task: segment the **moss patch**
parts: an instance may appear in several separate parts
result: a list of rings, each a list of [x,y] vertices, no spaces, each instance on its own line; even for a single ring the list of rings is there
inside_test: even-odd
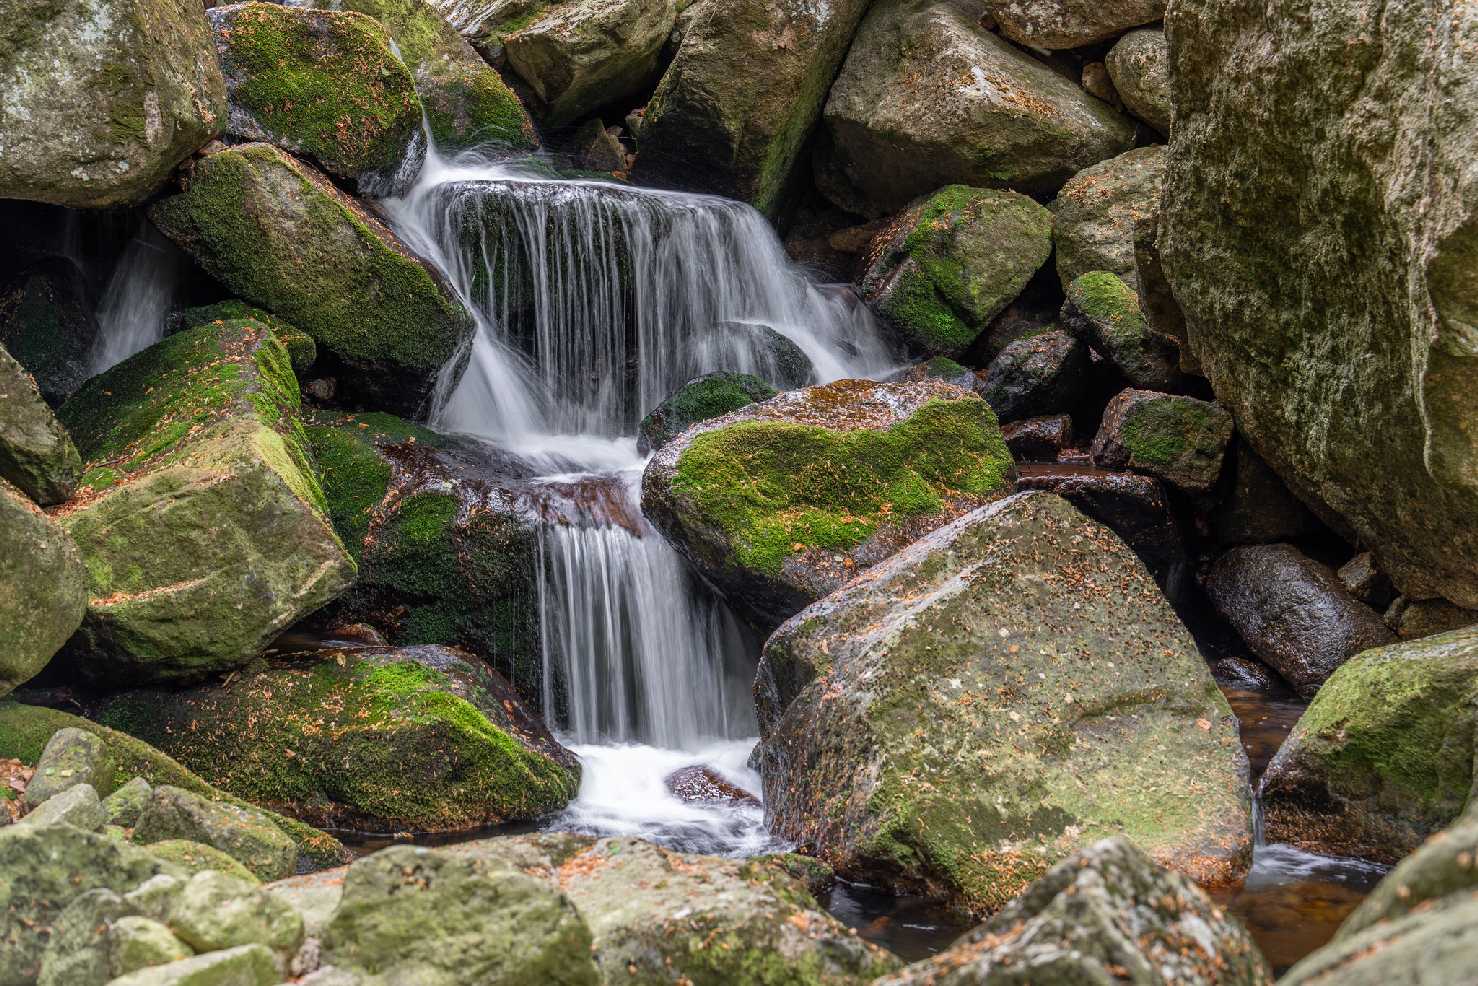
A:
[[[779,392],[763,380],[752,375],[739,373],[712,373],[686,384],[646,416],[641,423],[639,432],[647,447],[658,447],[696,423],[712,419],[754,403],[766,401]]]
[[[1112,342],[1125,346],[1139,345],[1149,330],[1142,311],[1138,294],[1117,275],[1106,272],[1092,272],[1075,279],[1068,288],[1068,300],[1098,324]]]

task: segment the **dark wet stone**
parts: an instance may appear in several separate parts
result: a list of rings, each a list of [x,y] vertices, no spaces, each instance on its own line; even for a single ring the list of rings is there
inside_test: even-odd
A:
[[[1062,451],[1068,447],[1072,440],[1072,421],[1067,414],[1026,419],[1010,423],[1002,427],[1003,436],[1014,457],[1019,461],[1055,462]]]

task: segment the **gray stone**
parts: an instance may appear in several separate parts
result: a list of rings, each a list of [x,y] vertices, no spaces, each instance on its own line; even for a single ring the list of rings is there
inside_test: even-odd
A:
[[[1116,37],[1127,29],[1158,21],[1164,16],[1167,0],[985,0],[986,10],[1005,36],[1025,46],[1042,49],[1064,49],[1081,47]]]
[[[32,808],[73,786],[89,785],[97,791],[109,792],[115,784],[114,764],[101,739],[91,732],[68,726],[53,733],[36,762],[34,775],[27,787],[25,800]]]
[[[39,673],[79,626],[87,609],[87,571],[75,544],[65,530],[16,489],[0,479],[0,556],[8,560],[0,575],[0,697]]]
[[[103,800],[102,805],[107,823],[128,828],[135,826],[152,793],[152,786],[143,777],[135,777],[111,793]]]
[[[198,952],[208,952],[254,944],[268,948],[280,964],[297,951],[305,936],[302,917],[286,902],[243,880],[216,871],[205,871],[193,875],[169,904],[167,923],[176,936]]]
[[[1379,570],[1372,553],[1367,551],[1357,554],[1337,570],[1337,577],[1346,590],[1356,599],[1377,609],[1383,609],[1391,602],[1392,588],[1389,579]]]
[[[1003,424],[1002,433],[1008,447],[1017,461],[1055,462],[1061,452],[1071,445],[1073,432],[1071,418],[1067,415],[1060,414],[1051,416],[1039,417]]]
[[[134,839],[142,845],[172,839],[184,839],[209,845],[226,853],[244,865],[259,878],[265,880],[281,879],[295,870],[298,846],[266,814],[254,808],[212,801],[177,787],[162,785],[154,788],[134,831]]]
[[[130,914],[133,910],[119,895],[110,890],[100,888],[87,891],[74,899],[63,909],[51,926],[36,981],[37,986],[104,986],[115,976],[109,952],[109,939],[114,922]]]
[[[1130,113],[1151,126],[1162,135],[1170,134],[1172,112],[1169,71],[1170,65],[1170,50],[1163,29],[1142,29],[1128,32],[1111,49],[1106,59],[1106,67],[1116,92]]]
[[[1060,314],[1063,326],[1105,358],[1132,387],[1150,390],[1174,390],[1185,381],[1180,369],[1180,347],[1176,339],[1162,334],[1150,327],[1135,291],[1114,273],[1098,271],[1082,275],[1066,285],[1066,298]]]
[[[1106,408],[1091,450],[1094,464],[1111,469],[1127,468],[1151,474],[1189,492],[1200,493],[1210,490],[1219,477],[1234,425],[1231,416],[1219,405],[1193,398],[1127,388],[1114,397]]]
[[[991,363],[986,372],[980,391],[999,419],[1006,422],[1071,411],[1081,400],[1090,368],[1090,356],[1082,342],[1065,332],[1049,331],[1010,343]]]
[[[141,970],[114,980],[107,986],[272,986],[280,980],[270,952],[260,945],[247,945],[189,958]]]
[[[1153,146],[1131,150],[1082,170],[1065,183],[1050,207],[1054,215],[1053,235],[1059,279],[1065,288],[1080,276],[1097,270],[1119,275],[1132,289],[1138,286],[1135,252],[1135,224],[1157,215],[1165,167],[1165,147]]]
[[[96,791],[90,784],[82,783],[67,788],[47,799],[20,820],[20,825],[41,826],[67,824],[85,831],[96,831],[103,826],[105,819]]]
[[[0,346],[0,479],[7,480],[41,506],[55,505],[70,497],[80,476],[82,463],[72,440],[43,399],[29,372]]]
[[[1245,440],[1238,439],[1225,467],[1231,475],[1221,501],[1211,515],[1212,530],[1219,544],[1225,546],[1295,541],[1318,533],[1324,529],[1317,518],[1291,493],[1283,482],[1251,448]]]

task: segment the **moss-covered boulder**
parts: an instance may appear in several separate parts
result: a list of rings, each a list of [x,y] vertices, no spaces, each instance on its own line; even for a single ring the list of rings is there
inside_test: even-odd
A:
[[[1272,986],[1272,975],[1255,943],[1240,923],[1182,875],[1163,869],[1126,839],[1114,838],[1095,843],[1058,863],[1020,897],[937,956],[923,960],[877,982],[877,986],[990,986],[1009,983],[1097,983],[1130,982],[1147,986]]]
[[[755,686],[762,736],[759,757],[768,820],[774,834],[811,849],[845,878],[937,896],[975,914],[999,909],[1056,861],[1096,839],[1122,834],[1161,863],[1211,887],[1239,880],[1251,856],[1249,771],[1235,720],[1190,637],[1142,564],[1123,541],[1055,495],[1027,492],[990,505],[926,536],[786,622],[766,644]]]
[[[0,696],[39,673],[79,626],[87,610],[88,574],[77,548],[67,532],[16,489],[0,479],[0,556],[7,560],[0,574]]]
[[[280,979],[271,951],[261,945],[244,945],[192,957],[137,971],[113,980],[108,986],[271,986]]]
[[[750,374],[719,372],[704,375],[688,382],[646,415],[639,426],[638,451],[645,454],[660,448],[694,424],[712,419],[749,405],[769,399],[779,393],[763,380]]]
[[[235,299],[222,302],[186,309],[179,314],[178,319],[180,328],[189,328],[218,322],[245,319],[254,320],[268,327],[287,350],[294,374],[301,382],[317,361],[317,346],[312,337],[270,313]]]
[[[994,414],[981,398],[936,380],[889,384],[847,380],[780,395],[693,427],[652,457],[643,476],[642,505],[647,518],[731,601],[763,623],[775,624],[922,534],[1008,491],[1015,468]]]
[[[191,956],[194,951],[174,936],[167,926],[138,914],[129,901],[112,890],[97,888],[78,896],[57,917],[43,956],[37,986],[106,986],[114,979],[153,965],[163,964]]]
[[[187,191],[154,205],[150,215],[161,229],[197,259],[203,268],[245,300],[268,310],[313,336],[322,355],[344,370],[338,377],[345,399],[414,413],[429,396],[436,377],[472,332],[471,318],[427,265],[410,253],[389,230],[312,169],[264,143],[226,149],[198,161]]]
[[[1177,340],[1151,328],[1143,313],[1138,294],[1118,275],[1105,271],[1095,271],[1080,276],[1066,284],[1066,298],[1061,313],[1062,325],[1108,361],[1132,387],[1154,390],[1172,390],[1185,382],[1180,367],[1180,346]]]
[[[1219,477],[1234,425],[1230,414],[1218,404],[1189,397],[1126,388],[1113,398],[1106,409],[1091,451],[1095,465],[1111,469],[1127,468],[1159,477],[1183,490],[1199,493],[1209,491]]]
[[[272,3],[250,2],[214,8],[208,15],[227,86],[230,108],[227,133],[240,141],[266,141],[313,160],[327,172],[369,191],[390,191],[420,129],[422,110],[411,75],[390,47],[390,38],[378,22],[359,13],[287,7]]]
[[[268,328],[251,319],[212,323],[174,335],[89,381],[60,411],[87,463],[80,496],[58,518],[76,542],[88,571],[89,613],[65,652],[71,666],[88,681],[114,684],[196,679],[249,662],[282,629],[320,607],[348,586],[356,570],[330,523],[299,419],[299,394],[286,351]]]
[[[209,871],[216,871],[233,878],[253,883],[260,883],[260,878],[237,859],[223,850],[203,842],[182,838],[171,838],[147,843],[149,852],[156,857],[174,865],[183,874],[189,875]]]
[[[161,785],[153,788],[133,831],[133,840],[142,845],[183,839],[202,843],[226,853],[262,880],[280,879],[291,874],[296,867],[297,851],[293,840],[279,829],[269,816],[254,808],[217,802],[186,790],[167,785]]]
[[[182,690],[128,692],[112,698],[98,713],[102,722],[152,743],[220,787],[254,803],[320,824],[374,831],[460,832],[492,824],[536,819],[562,808],[578,791],[579,764],[519,702],[509,683],[467,654],[442,648],[352,651],[328,655],[310,667],[266,668],[238,674],[225,682]]]
[[[1005,36],[1027,47],[1055,50],[1081,47],[1114,38],[1128,29],[1160,20],[1165,14],[1166,0],[1029,0],[984,0],[988,13]]]
[[[0,291],[0,342],[32,376],[43,398],[54,407],[61,403],[89,376],[89,354],[95,342],[98,326],[84,276],[76,265],[64,258],[47,258],[14,275]]]
[[[0,198],[27,199],[74,207],[109,207],[139,202],[154,193],[182,160],[221,132],[226,116],[225,91],[202,6],[192,0],[55,0],[46,4],[8,3],[0,32],[0,90],[7,95],[0,112]]]
[[[631,100],[649,90],[661,71],[660,56],[680,9],[677,0],[565,0],[550,4],[502,39],[509,66],[533,92],[539,117],[546,126],[561,127],[612,103]]]
[[[455,440],[385,414],[345,415],[316,415],[308,430],[334,526],[360,566],[360,578],[330,613],[339,622],[368,622],[396,645],[458,645],[474,652],[511,680],[526,699],[536,701],[542,693],[542,650],[538,619],[537,532],[533,520],[518,508],[518,492],[488,446]]]
[[[738,372],[752,373],[779,390],[797,389],[816,382],[817,374],[812,360],[797,343],[772,325],[756,320],[743,319],[722,321],[706,336],[699,339],[698,346],[705,364]]]
[[[1053,330],[1010,342],[991,362],[978,389],[1002,422],[1071,411],[1082,402],[1091,367],[1091,359],[1086,346],[1067,332]]]
[[[1472,274],[1478,241],[1478,10],[1467,4],[1441,9],[1353,0],[1336,17],[1308,16],[1308,7],[1291,0],[1233,0],[1213,4],[1173,3],[1167,16],[1176,122],[1167,162],[1161,256],[1202,368],[1252,446],[1303,500],[1343,519],[1405,593],[1417,599],[1440,595],[1461,606],[1478,609],[1478,409],[1470,385],[1478,366],[1473,330],[1478,283]]]
[[[1346,661],[1323,685],[1268,768],[1263,781],[1263,802],[1268,838],[1326,852],[1394,862],[1458,816],[1472,793],[1478,716],[1478,628],[1471,628],[1369,650]]]
[[[1051,206],[1054,219],[1053,234],[1059,278],[1064,288],[1082,275],[1102,270],[1117,275],[1133,289],[1138,286],[1135,250],[1136,223],[1157,215],[1165,167],[1165,148],[1158,146],[1138,148],[1086,168],[1066,183]]]
[[[1169,71],[1170,65],[1169,43],[1162,29],[1139,29],[1127,33],[1115,44],[1104,61],[1117,93],[1131,113],[1163,135],[1169,135],[1172,112]]]
[[[817,183],[826,196],[846,210],[869,216],[885,215],[950,183],[1011,189],[1035,195],[1051,195],[1075,172],[1128,149],[1133,142],[1133,124],[1077,84],[988,31],[971,11],[945,0],[901,0],[872,6],[825,107],[825,126],[817,153]]]
[[[402,846],[387,849],[356,862],[345,874],[342,898],[322,936],[322,957],[326,964],[359,975],[364,986],[393,986],[400,983],[422,983],[440,986],[515,986],[544,982],[564,986],[597,986],[603,981],[592,954],[590,928],[558,888],[495,857]]]
[[[113,787],[116,768],[102,739],[93,733],[74,727],[66,727],[55,732],[47,742],[34,766],[34,773],[25,791],[24,800],[27,805],[34,807],[71,787],[86,784],[107,794]]]
[[[671,64],[645,109],[635,174],[640,181],[716,193],[745,201],[768,214],[775,213],[787,196],[797,162],[820,115],[824,100],[867,6],[865,0],[836,0],[823,6],[751,0],[696,5]],[[756,86],[753,72],[762,64],[765,84]]]
[[[81,459],[70,437],[42,398],[31,375],[0,345],[0,480],[8,481],[38,504],[48,506],[59,503],[71,496],[81,472]]]
[[[864,297],[903,338],[910,348],[931,355],[959,356],[1018,295],[1051,254],[1052,214],[1028,197],[1017,193],[952,185],[916,203],[887,225],[869,248],[869,265],[861,283]]]

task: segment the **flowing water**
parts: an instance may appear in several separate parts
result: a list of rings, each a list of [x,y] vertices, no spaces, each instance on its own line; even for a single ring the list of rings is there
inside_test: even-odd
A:
[[[168,317],[178,299],[189,262],[182,252],[150,223],[144,222],[139,231],[128,243],[116,264],[105,288],[97,312],[98,332],[89,360],[89,374],[100,373],[160,340],[164,334]]]

